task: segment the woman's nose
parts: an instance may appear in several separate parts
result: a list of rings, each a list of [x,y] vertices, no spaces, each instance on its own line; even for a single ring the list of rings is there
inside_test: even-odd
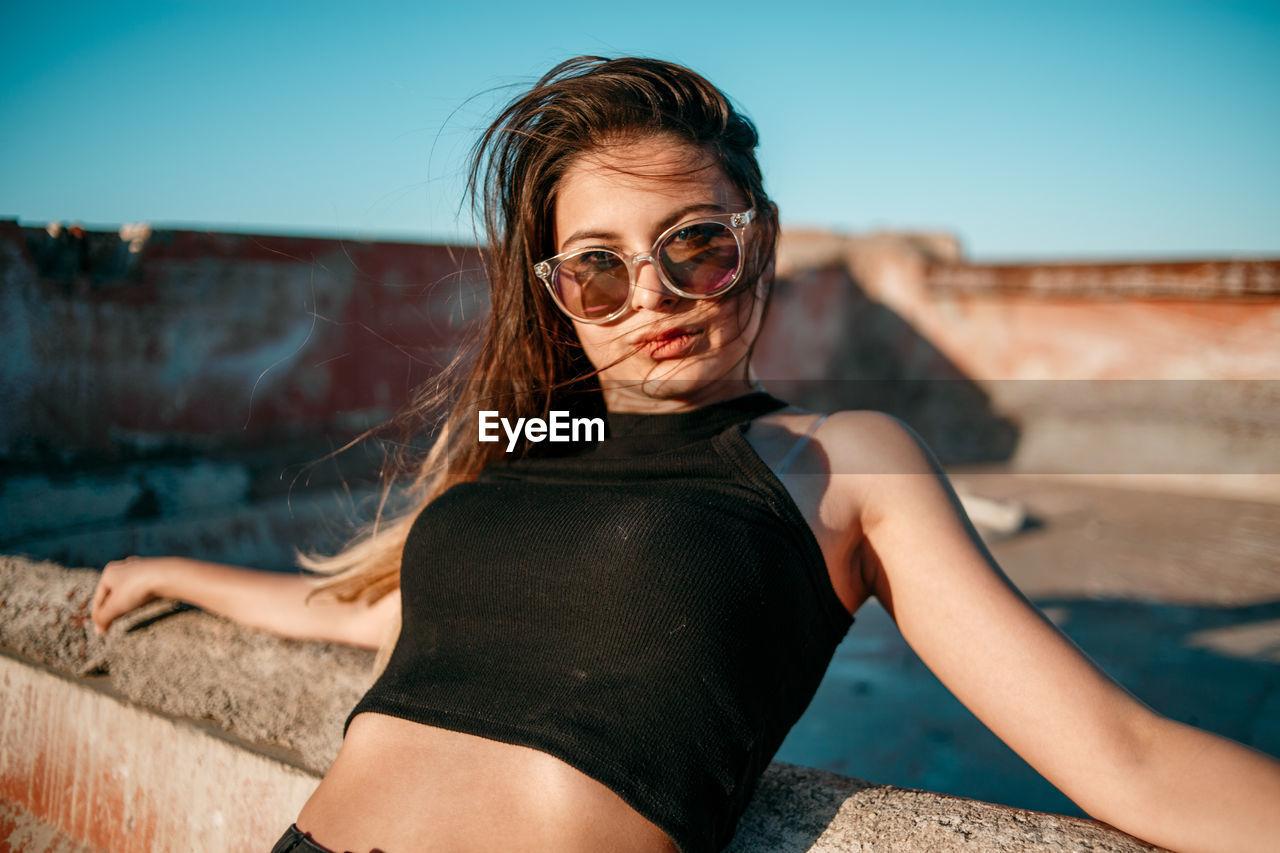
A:
[[[659,278],[653,263],[648,261],[640,263],[636,273],[636,285],[632,294],[632,309],[645,308],[651,310],[669,307],[679,300],[679,296],[668,289]]]

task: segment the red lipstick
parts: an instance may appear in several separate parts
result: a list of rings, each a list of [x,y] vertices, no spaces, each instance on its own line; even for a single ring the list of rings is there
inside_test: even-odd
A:
[[[654,360],[663,360],[683,357],[689,353],[703,335],[700,329],[685,327],[680,327],[661,331],[644,333],[635,344],[638,350]]]

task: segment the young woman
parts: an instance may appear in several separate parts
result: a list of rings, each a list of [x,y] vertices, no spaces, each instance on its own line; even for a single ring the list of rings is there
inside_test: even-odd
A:
[[[478,143],[471,175],[488,231],[491,317],[442,432],[411,483],[418,504],[319,567],[335,573],[316,597],[311,581],[189,561],[130,559],[107,566],[95,599],[94,620],[101,631],[122,613],[155,596],[177,597],[252,625],[302,637],[394,647],[380,677],[351,714],[338,758],[275,851],[371,850],[715,851],[727,844],[761,773],[807,703],[860,604],[875,595],[922,659],[983,722],[1087,812],[1132,834],[1181,851],[1260,851],[1280,836],[1280,764],[1254,750],[1156,715],[1097,668],[1008,582],[971,529],[935,460],[903,423],[873,411],[810,414],[774,399],[754,384],[748,362],[769,298],[777,222],[755,159],[756,132],[715,87],[686,68],[652,60],[588,58],[565,61],[506,109]],[[478,412],[491,411],[510,423],[558,411],[608,418],[607,439],[566,445],[534,440],[481,442]]]

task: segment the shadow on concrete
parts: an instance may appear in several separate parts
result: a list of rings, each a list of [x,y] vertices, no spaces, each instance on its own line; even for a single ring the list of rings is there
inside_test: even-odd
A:
[[[776,759],[905,787],[930,790],[1036,810],[1083,816],[1083,812],[1008,748],[959,703],[912,652],[885,611],[874,600],[859,610],[854,628],[839,649],[812,704],[781,747]],[[1034,602],[1101,667],[1147,705],[1166,716],[1220,734],[1274,756],[1280,755],[1280,600],[1231,608],[1115,599],[1049,598]]]

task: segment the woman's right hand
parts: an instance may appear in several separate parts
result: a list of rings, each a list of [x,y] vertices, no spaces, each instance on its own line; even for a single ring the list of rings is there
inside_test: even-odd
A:
[[[158,583],[161,572],[174,570],[173,558],[148,558],[132,556],[120,560],[112,561],[105,566],[93,597],[92,620],[96,632],[100,635],[104,634],[115,619],[134,609],[160,597]]]
[[[312,598],[314,578],[300,573],[267,572],[184,557],[132,557],[107,563],[93,598],[92,619],[96,631],[103,635],[116,618],[157,598],[175,599],[247,626],[294,638],[338,642],[377,649],[391,627],[398,624],[400,597],[398,589],[372,603],[362,600],[347,602],[322,597]]]

